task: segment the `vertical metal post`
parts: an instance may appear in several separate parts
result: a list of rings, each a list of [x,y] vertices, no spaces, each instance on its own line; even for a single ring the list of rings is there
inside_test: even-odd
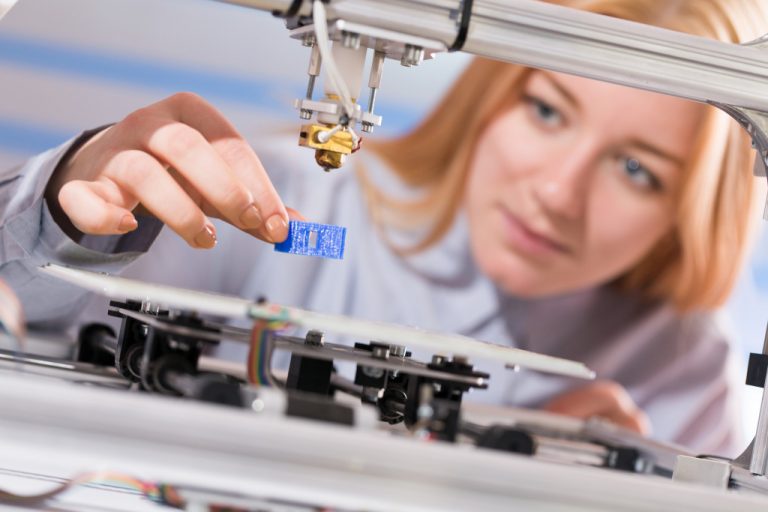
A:
[[[768,386],[768,371],[764,383],[760,411],[755,436],[752,448],[752,455],[749,468],[750,472],[756,475],[765,475],[766,471],[766,465],[768,461],[768,392],[766,386]],[[763,354],[768,354],[768,327],[767,325],[764,341]]]
[[[375,51],[373,55],[368,85],[369,87],[369,96],[367,112],[373,115],[377,93],[377,92],[381,84],[381,80],[383,72],[383,68],[386,55],[384,51]],[[373,131],[374,124],[368,121],[362,121],[362,128],[364,132],[369,133]]]

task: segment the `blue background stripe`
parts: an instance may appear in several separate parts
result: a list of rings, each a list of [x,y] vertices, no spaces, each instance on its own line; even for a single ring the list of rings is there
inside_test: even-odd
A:
[[[219,98],[251,105],[276,108],[281,106],[262,100],[275,88],[282,87],[301,88],[297,83],[281,82],[277,80],[264,80],[217,73],[139,58],[48,42],[0,33],[0,61],[17,66],[42,70],[135,86],[149,87],[170,93],[182,90],[189,90],[211,98]]]
[[[15,35],[0,33],[0,63],[22,68],[26,68],[117,84],[155,89],[160,97],[180,91],[191,91],[207,98],[239,103],[281,116],[288,120],[293,119],[294,113],[291,106],[285,104],[286,91],[292,91],[291,96],[302,96],[305,85],[299,80],[294,82],[272,78],[264,79],[219,73],[139,58],[33,39]],[[0,119],[0,148],[18,153],[38,152],[66,139],[67,135],[47,126],[38,126],[16,123],[7,119]],[[419,109],[405,108],[387,101],[382,94],[377,113],[385,117],[382,133],[399,133],[414,125],[420,117]]]
[[[2,150],[21,155],[26,154],[35,154],[59,145],[77,134],[44,126],[29,124],[16,121],[12,121],[0,118],[0,150]]]

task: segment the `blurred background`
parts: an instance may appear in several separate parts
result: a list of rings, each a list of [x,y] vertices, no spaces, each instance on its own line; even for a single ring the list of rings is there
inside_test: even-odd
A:
[[[32,155],[65,142],[82,130],[117,121],[132,111],[180,90],[198,92],[224,112],[246,137],[271,129],[298,128],[298,114],[293,108],[293,99],[305,95],[308,52],[298,41],[289,39],[282,22],[269,14],[207,0],[20,0],[0,24],[0,170],[15,166]],[[470,59],[464,54],[445,54],[414,68],[404,68],[392,61],[386,62],[382,87],[377,100],[377,113],[383,116],[385,125],[372,136],[393,135],[407,130],[429,110]],[[721,311],[722,325],[738,343],[741,376],[749,351],[761,352],[768,310],[768,239],[763,228],[755,244],[754,254],[730,302]],[[760,389],[743,387],[745,436],[753,436],[761,396]]]

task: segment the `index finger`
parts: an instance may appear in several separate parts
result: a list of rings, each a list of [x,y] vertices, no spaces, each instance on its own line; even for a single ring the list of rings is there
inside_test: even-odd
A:
[[[255,230],[274,242],[282,242],[287,237],[289,216],[287,211],[258,156],[231,123],[214,107],[196,95],[183,93],[172,98],[170,104],[179,120],[197,129],[210,143],[245,186],[252,194],[264,226]]]

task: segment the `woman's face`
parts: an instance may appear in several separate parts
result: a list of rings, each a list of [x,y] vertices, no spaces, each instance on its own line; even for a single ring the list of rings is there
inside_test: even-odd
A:
[[[473,254],[480,268],[506,292],[529,297],[567,292],[609,281],[636,265],[674,225],[674,201],[680,184],[683,165],[691,152],[696,130],[704,111],[702,106],[685,100],[552,72],[534,71],[525,84],[520,102],[494,119],[480,137],[471,165],[466,198]]]

